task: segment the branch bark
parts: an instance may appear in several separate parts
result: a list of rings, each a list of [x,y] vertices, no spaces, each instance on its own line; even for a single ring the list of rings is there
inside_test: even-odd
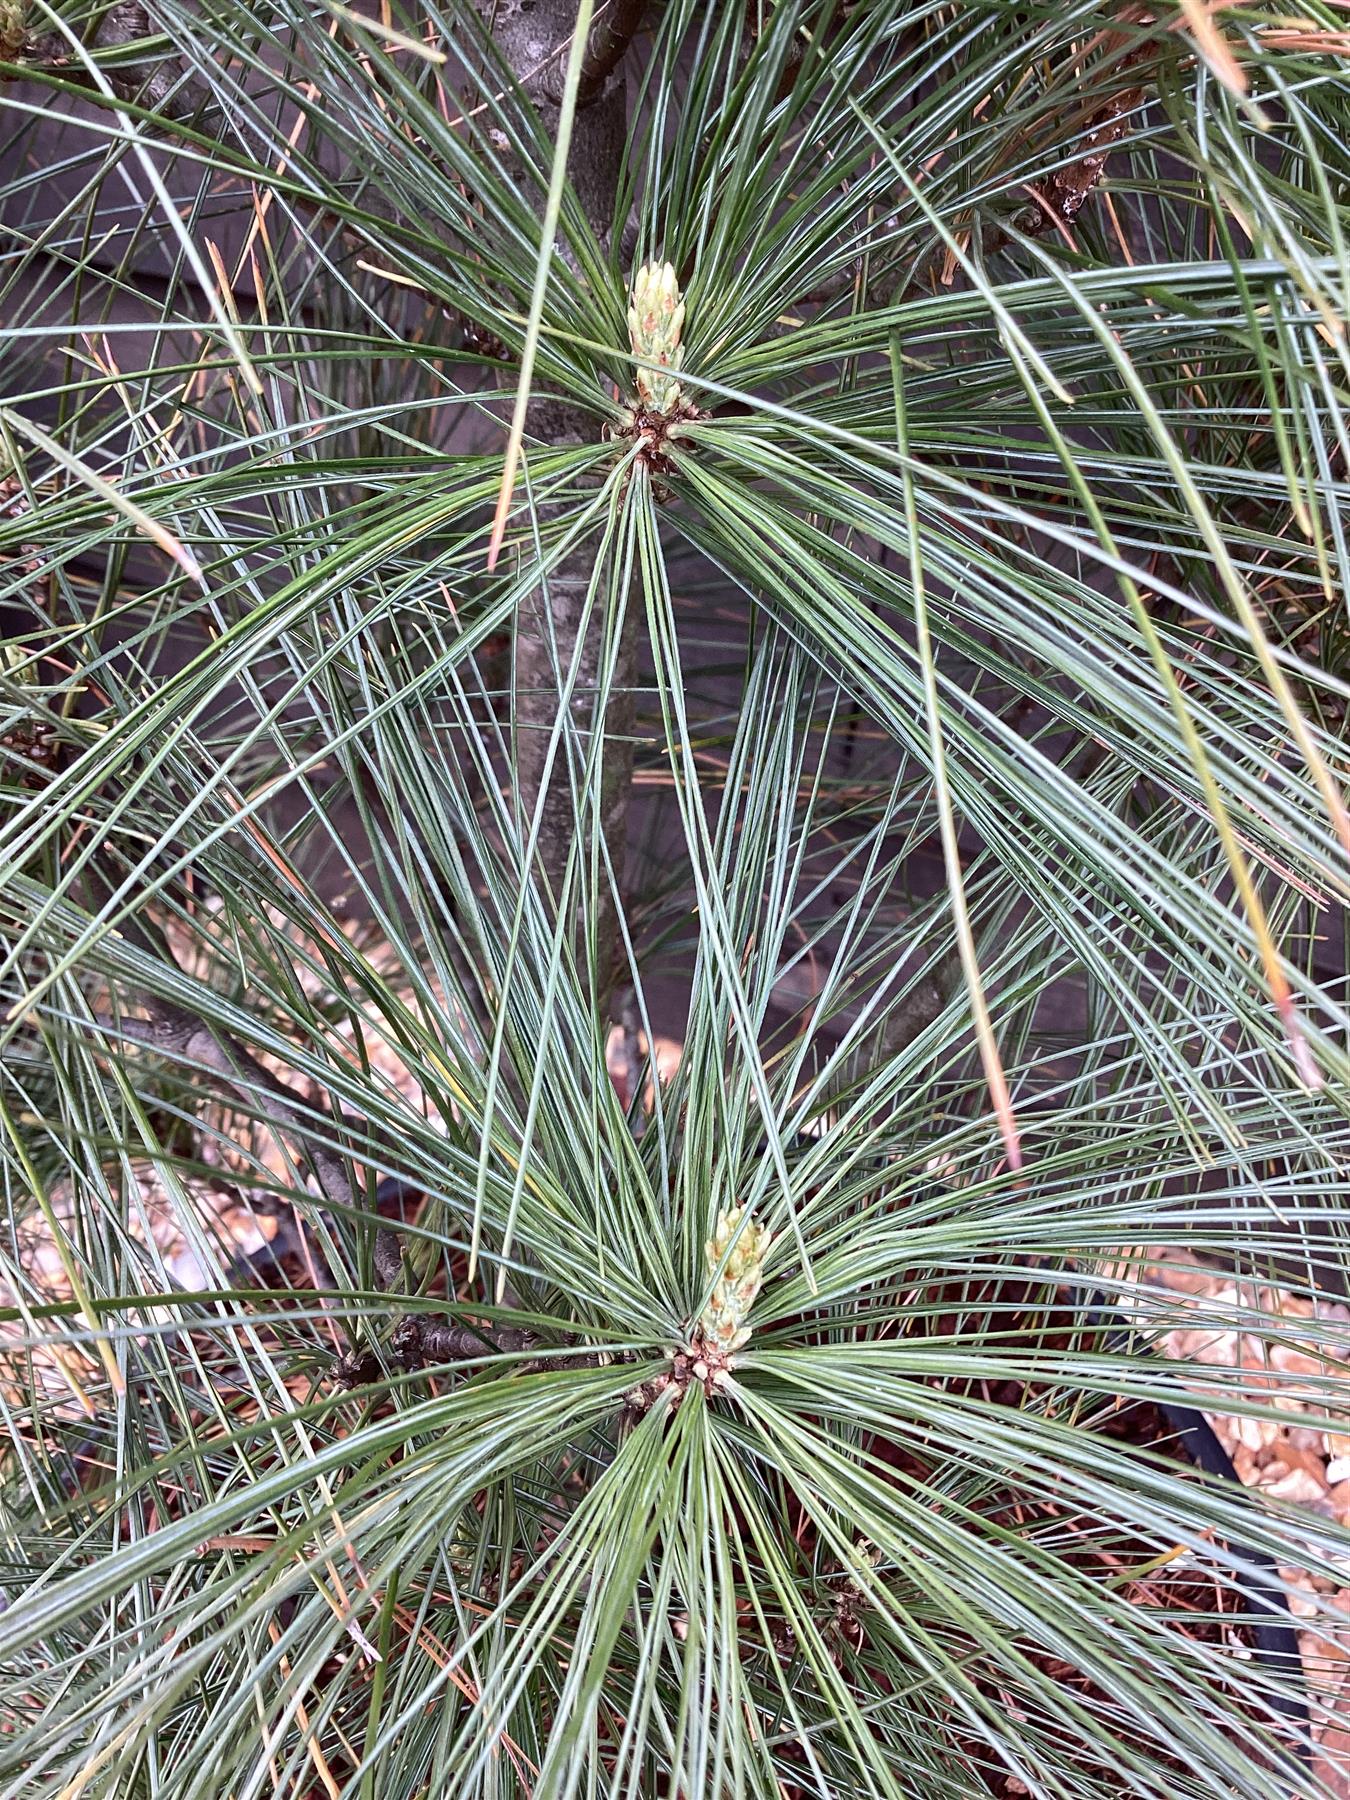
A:
[[[614,72],[637,32],[647,7],[647,0],[608,0],[592,22],[581,72],[577,104],[584,109],[599,97],[609,76]],[[561,82],[555,82],[548,97],[556,104],[561,98]]]

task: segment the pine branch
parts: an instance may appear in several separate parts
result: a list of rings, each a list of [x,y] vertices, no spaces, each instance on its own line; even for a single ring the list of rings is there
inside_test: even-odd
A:
[[[105,1036],[138,1045],[179,1062],[205,1068],[219,1075],[245,1104],[255,1108],[271,1126],[303,1143],[323,1198],[331,1207],[352,1212],[358,1203],[343,1158],[314,1138],[314,1129],[283,1084],[245,1048],[159,996],[138,995],[151,1016],[144,1019],[102,1013],[95,1015],[95,1027]]]
[[[94,1026],[105,1037],[118,1038],[177,1061],[211,1070],[275,1129],[302,1143],[321,1192],[329,1206],[352,1213],[359,1203],[344,1160],[317,1137],[314,1128],[281,1082],[243,1046],[171,1003],[152,995],[141,995],[150,1017],[133,1019],[105,1013],[95,1015]],[[520,1354],[538,1343],[536,1335],[517,1328],[466,1327],[443,1316],[408,1313],[397,1316],[390,1337],[390,1348],[409,1367],[480,1359],[485,1353]],[[378,1282],[393,1298],[403,1290],[407,1270],[397,1233],[378,1225],[372,1254]],[[338,1372],[340,1380],[354,1385],[377,1367],[372,1353],[358,1346],[342,1359]],[[333,1286],[332,1274],[320,1261],[320,1274]]]
[[[211,93],[180,56],[148,52],[131,60],[118,59],[101,68],[102,79],[117,98],[140,106],[167,123],[200,124],[204,117],[217,110]],[[8,17],[0,22],[0,57],[20,65],[26,72],[59,74],[64,80],[102,93],[99,81],[77,56],[65,32],[32,33],[23,0],[8,0]],[[113,0],[83,44],[92,55],[151,41],[159,35],[143,0]]]

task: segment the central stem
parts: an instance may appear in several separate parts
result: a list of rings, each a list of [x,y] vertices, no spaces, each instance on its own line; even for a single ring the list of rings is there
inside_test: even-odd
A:
[[[631,787],[636,631],[631,613],[626,613],[607,704],[601,705],[607,631],[604,583],[590,600],[596,574],[594,553],[585,544],[565,559],[522,603],[516,621],[513,711],[522,839],[540,808],[537,871],[557,901],[584,810],[573,801],[568,761],[584,766],[598,733],[602,741],[595,826],[603,835],[616,882],[623,878],[628,800]],[[619,62],[642,8],[609,0],[591,34],[571,138],[570,173],[573,187],[602,245],[613,229],[627,127],[626,84]],[[535,106],[547,134],[556,137],[558,72],[576,20],[572,0],[541,0],[527,9],[516,0],[482,1],[497,47]],[[604,1017],[622,965],[615,899],[602,869],[596,913],[596,999]],[[559,445],[588,442],[596,436],[594,415],[549,395],[532,405],[529,422],[533,437]],[[575,759],[561,742],[549,768],[550,745],[565,704]],[[539,508],[541,527],[565,508]],[[576,661],[570,701],[564,701],[563,684]],[[577,906],[573,934],[584,970]],[[583,858],[582,881],[590,859]]]

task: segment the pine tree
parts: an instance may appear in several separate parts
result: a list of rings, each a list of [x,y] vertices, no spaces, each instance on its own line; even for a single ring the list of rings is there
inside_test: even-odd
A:
[[[924,5],[912,0],[504,0],[355,8],[329,0],[6,0],[0,13],[0,609],[0,1408],[0,1795],[909,1797],[1334,1796],[1350,1774],[1333,1725],[1350,1533],[1337,1517],[1239,1482],[1196,1411],[1263,1444],[1295,1409],[1305,1459],[1345,1429],[1346,869],[1347,37],[1335,8]]]

